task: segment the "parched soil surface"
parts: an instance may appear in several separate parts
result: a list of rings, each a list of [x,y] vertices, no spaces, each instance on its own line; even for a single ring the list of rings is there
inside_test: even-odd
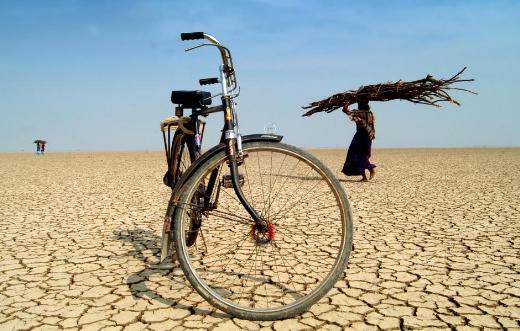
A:
[[[163,153],[48,153],[44,156],[18,153],[0,155],[0,330],[169,330],[173,329],[208,330],[294,330],[321,329],[325,330],[434,329],[480,330],[489,329],[520,329],[520,149],[390,149],[373,151],[373,162],[377,164],[377,176],[368,183],[357,182],[358,178],[347,178],[339,172],[345,156],[345,150],[310,150],[333,170],[347,191],[354,218],[354,248],[344,275],[326,297],[297,318],[268,322],[253,322],[234,318],[213,308],[193,290],[176,262],[159,263],[159,249],[163,218],[169,195],[168,188],[161,183],[165,165]]]

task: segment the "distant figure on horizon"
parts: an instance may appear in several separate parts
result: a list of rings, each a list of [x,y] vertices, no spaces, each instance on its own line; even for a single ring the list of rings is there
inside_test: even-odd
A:
[[[342,171],[347,176],[362,176],[361,182],[368,181],[365,170],[368,170],[370,175],[368,179],[373,179],[375,172],[375,165],[370,163],[369,159],[371,156],[371,148],[372,142],[375,138],[375,119],[373,113],[371,112],[367,101],[358,101],[358,108],[351,111],[348,109],[348,105],[343,106],[343,111],[350,119],[356,123],[356,132],[348,149],[346,159]]]
[[[36,144],[36,155],[43,155],[45,151],[45,146],[47,142],[47,141],[39,139],[37,139],[32,142]]]

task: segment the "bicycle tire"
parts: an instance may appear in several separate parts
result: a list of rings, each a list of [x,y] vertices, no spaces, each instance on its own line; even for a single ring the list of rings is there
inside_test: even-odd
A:
[[[271,153],[271,172],[273,168],[273,154],[280,167],[277,174],[283,181],[279,186],[277,195],[268,197],[268,205],[256,210],[271,220],[273,231],[272,236],[256,232],[250,217],[231,205],[232,199],[223,200],[235,214],[229,214],[228,227],[216,215],[217,210],[205,211],[201,229],[202,243],[191,247],[186,244],[186,216],[189,210],[200,208],[190,202],[200,185],[213,170],[225,164],[227,158],[224,151],[217,154],[200,167],[186,183],[174,212],[174,238],[178,261],[187,279],[202,297],[215,307],[236,317],[253,320],[271,320],[288,318],[300,314],[324,296],[334,285],[346,267],[352,244],[352,218],[346,194],[338,180],[317,158],[298,148],[278,142],[253,142],[242,145],[247,156],[239,169],[245,177],[243,190],[246,196],[247,186],[250,190],[249,202],[260,196],[260,189],[251,190],[251,185],[259,184],[265,198],[262,166],[260,160],[260,155]],[[311,181],[307,194],[320,184],[319,188],[325,188],[326,193],[320,193],[323,199],[332,198],[337,204],[337,210],[326,214],[340,216],[338,220],[326,216],[329,223],[316,225],[313,229],[307,229],[306,225],[296,221],[297,217],[319,215],[322,209],[310,209],[306,207],[290,217],[278,218],[280,211],[275,215],[275,206],[283,211],[288,202],[277,198],[281,191],[282,197],[294,197],[294,183],[297,179]],[[316,177],[300,176],[299,169],[283,176],[279,173],[287,157],[295,159],[297,168],[299,163],[316,172]],[[239,243],[227,253],[234,254],[227,261],[220,257],[212,257],[212,252],[208,252],[208,245],[235,245],[236,233],[241,231]],[[252,255],[238,258],[237,254],[245,246],[254,246],[254,263],[249,272],[255,267],[259,255],[262,270],[252,276],[246,273],[245,265],[252,264]],[[296,259],[286,260],[282,251],[282,245],[295,248]],[[333,260],[323,280],[314,269]],[[259,166],[258,176],[249,176],[247,165],[255,163],[255,156]],[[314,289],[307,289],[313,284],[304,284],[304,295],[295,292],[302,286],[298,282],[307,280],[318,283]],[[233,280],[227,288],[222,286],[221,278],[210,284],[213,275]],[[316,260],[302,266],[301,255],[306,257],[312,253],[317,254]],[[276,178],[274,183],[270,172],[268,188],[276,192]],[[341,230],[333,229],[330,233],[320,232],[329,230],[333,221],[341,226]],[[244,295],[251,295],[250,303],[244,305],[239,304]],[[262,300],[277,307],[256,307]],[[262,258],[264,253],[278,260],[278,253],[280,262]],[[312,233],[311,240],[297,238]],[[218,229],[224,231],[224,237],[219,237]],[[300,208],[299,200],[291,208]],[[286,223],[294,219],[294,227]],[[294,274],[299,277],[297,282],[293,280]],[[225,263],[223,270],[215,270]],[[200,249],[202,257],[196,257]],[[268,238],[259,240],[260,235]],[[230,265],[232,260],[237,269]],[[226,206],[218,200],[219,206]],[[249,288],[249,292],[244,292],[244,288]],[[319,203],[318,197],[312,196]]]
[[[196,159],[200,157],[200,153],[194,146],[193,142],[188,143],[188,139],[193,139],[193,136],[185,134],[181,129],[177,129],[174,135],[173,141],[171,149],[172,155],[172,164],[171,164],[173,183],[172,188]],[[193,213],[190,225],[190,230],[187,234],[186,240],[189,247],[194,244],[198,235],[198,228],[201,222],[200,215]],[[192,199],[198,200],[200,196],[196,196]]]
[[[172,157],[171,172],[172,170],[173,183],[172,187],[174,187],[177,182],[195,159],[196,159],[200,156],[200,152],[191,147],[193,150],[190,151],[190,146],[188,146],[187,139],[191,137],[185,134],[181,129],[177,129],[175,133],[173,138],[173,142],[171,148]]]

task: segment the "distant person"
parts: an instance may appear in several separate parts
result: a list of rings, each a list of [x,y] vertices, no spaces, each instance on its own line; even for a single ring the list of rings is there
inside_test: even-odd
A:
[[[41,154],[44,155],[45,149],[45,143],[41,143]]]
[[[39,155],[40,153],[41,148],[40,150],[40,144],[38,141],[36,144],[36,154]]]
[[[375,172],[375,165],[370,163],[372,139],[373,141],[375,138],[375,119],[373,113],[371,112],[367,101],[358,101],[358,108],[351,111],[348,109],[348,105],[343,106],[343,111],[350,119],[356,123],[356,132],[348,149],[346,159],[342,171],[347,176],[362,176],[361,181],[368,181],[365,170],[368,170],[370,175],[368,179],[373,179]]]

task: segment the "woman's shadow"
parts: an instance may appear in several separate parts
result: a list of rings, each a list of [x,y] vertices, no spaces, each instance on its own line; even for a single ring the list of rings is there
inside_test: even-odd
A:
[[[178,263],[166,262],[160,263],[159,255],[160,239],[153,231],[136,228],[132,230],[114,230],[113,233],[115,239],[132,244],[133,250],[128,251],[126,255],[137,259],[145,264],[142,269],[131,274],[127,278],[127,284],[133,297],[136,299],[148,298],[150,300],[154,300],[164,305],[187,310],[194,314],[205,316],[210,314],[215,317],[220,317],[229,318],[230,316],[215,309],[210,310],[208,309],[197,308],[191,305],[181,303],[175,299],[164,297],[159,292],[148,287],[146,283],[150,275],[158,275],[166,277],[175,285],[181,289],[191,286],[185,279],[181,269]]]
[[[366,184],[371,183],[369,184],[374,184],[375,182],[372,178],[372,180],[363,181],[359,179],[340,178],[339,179],[338,177],[339,182],[346,183],[353,183]]]

